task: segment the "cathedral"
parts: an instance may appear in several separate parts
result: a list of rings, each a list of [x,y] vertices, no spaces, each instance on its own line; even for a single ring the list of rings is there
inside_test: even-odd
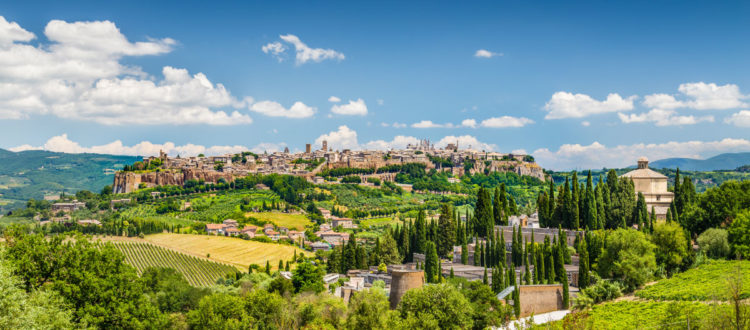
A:
[[[661,174],[648,168],[648,159],[645,157],[640,157],[637,162],[638,168],[622,175],[620,178],[630,178],[634,184],[636,194],[641,192],[644,196],[649,214],[653,206],[656,214],[656,218],[662,220],[666,219],[666,215],[670,205],[674,197],[673,193],[668,191],[667,186],[667,176]]]

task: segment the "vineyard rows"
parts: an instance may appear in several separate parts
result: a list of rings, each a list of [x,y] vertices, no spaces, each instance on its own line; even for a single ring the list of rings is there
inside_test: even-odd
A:
[[[136,268],[139,274],[149,267],[167,267],[172,268],[182,274],[191,285],[196,286],[209,286],[215,284],[217,279],[224,277],[228,274],[234,274],[237,270],[235,267],[199,258],[147,243],[113,242],[115,247],[125,255],[126,262]]]

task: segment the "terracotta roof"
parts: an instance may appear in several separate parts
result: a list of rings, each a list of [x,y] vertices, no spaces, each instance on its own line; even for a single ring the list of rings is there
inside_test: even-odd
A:
[[[209,230],[219,230],[224,228],[224,225],[222,224],[218,224],[208,223],[210,224],[206,224],[206,229]]]

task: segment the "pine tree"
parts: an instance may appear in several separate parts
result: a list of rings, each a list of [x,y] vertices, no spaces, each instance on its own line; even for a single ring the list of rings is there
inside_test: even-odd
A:
[[[586,288],[590,284],[589,267],[589,262],[587,242],[586,241],[585,236],[583,236],[580,241],[578,249],[579,255],[579,270],[578,285],[580,289]]]

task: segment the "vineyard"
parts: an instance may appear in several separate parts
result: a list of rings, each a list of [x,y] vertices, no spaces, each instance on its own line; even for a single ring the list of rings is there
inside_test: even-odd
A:
[[[113,242],[114,246],[124,254],[126,262],[136,268],[139,274],[149,267],[167,267],[172,268],[184,275],[187,281],[194,286],[209,286],[215,284],[217,279],[224,277],[228,274],[234,274],[237,270],[235,267],[203,259],[174,251],[147,243],[127,242]]]
[[[200,256],[210,255],[212,260],[234,265],[241,269],[247,269],[249,265],[254,264],[264,266],[267,260],[274,269],[280,260],[286,261],[292,259],[294,254],[310,254],[298,248],[288,245],[257,242],[230,237],[207,235],[196,235],[161,233],[162,234],[147,235],[145,239],[149,242],[191,255]]]
[[[288,213],[277,212],[250,212],[245,214],[244,216],[253,217],[262,221],[266,222],[270,222],[278,226],[286,227],[291,229],[304,230],[306,226],[311,224],[310,220],[306,216],[302,214]]]
[[[687,301],[698,300],[702,301],[711,300],[726,300],[727,284],[727,276],[735,272],[739,266],[743,275],[743,283],[750,283],[750,261],[738,261],[712,260],[695,268],[682,273],[677,274],[672,278],[663,280],[636,293],[636,296],[646,299],[661,300],[683,300]],[[742,298],[750,298],[750,286],[746,285],[742,292]]]
[[[710,314],[717,314],[719,309],[725,309],[730,306],[723,304],[711,304],[679,301],[677,302],[621,301],[596,305],[588,312],[588,321],[591,329],[685,329],[692,321],[692,327],[697,329],[699,320],[706,320]]]

